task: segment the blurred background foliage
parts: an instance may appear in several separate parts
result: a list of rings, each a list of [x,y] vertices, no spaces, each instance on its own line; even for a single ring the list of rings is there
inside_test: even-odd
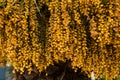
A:
[[[61,65],[61,62],[69,68],[73,69],[76,72],[80,71],[90,77],[91,71],[94,70],[95,76],[96,78],[100,77],[101,78],[104,73],[107,80],[111,80],[115,78],[119,77],[120,73],[120,0],[0,0],[0,62],[3,67],[9,61],[8,65],[12,64],[14,68],[13,72],[17,74],[26,75],[35,73],[37,76],[39,73],[43,73],[49,75],[51,71],[47,71],[48,67],[52,66]],[[63,72],[65,71],[65,66],[61,66],[64,67]]]

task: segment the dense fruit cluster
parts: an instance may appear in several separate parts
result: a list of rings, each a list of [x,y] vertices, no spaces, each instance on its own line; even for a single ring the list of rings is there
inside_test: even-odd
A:
[[[100,77],[105,74],[108,80],[120,76],[120,42],[120,5],[119,0],[19,0],[0,0],[0,62],[8,61],[13,65],[15,70],[21,72],[22,75],[26,69],[30,73],[36,69],[40,72],[46,69],[50,65],[54,65],[54,62],[58,62],[61,61],[66,62],[68,59],[71,63],[71,67],[76,70],[80,68],[84,71],[90,76],[90,71],[94,69],[95,77]]]

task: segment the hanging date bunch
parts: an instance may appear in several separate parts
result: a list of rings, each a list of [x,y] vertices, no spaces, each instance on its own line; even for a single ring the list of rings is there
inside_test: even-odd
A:
[[[90,75],[91,70],[94,70],[95,77],[102,77],[104,74],[108,80],[112,80],[120,75],[120,41],[120,0],[0,0],[0,63],[5,63],[6,61],[13,65],[15,71],[23,74],[26,70],[30,74],[31,72],[36,70],[40,72],[44,71],[50,65],[54,65],[54,63],[59,63],[59,61],[65,62],[68,61],[70,62],[69,66],[76,71],[80,69]]]

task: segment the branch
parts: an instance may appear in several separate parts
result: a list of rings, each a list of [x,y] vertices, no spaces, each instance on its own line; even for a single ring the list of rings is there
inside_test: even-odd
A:
[[[37,4],[36,0],[34,0],[34,2],[38,11],[40,16],[42,16],[40,12],[40,10]]]

